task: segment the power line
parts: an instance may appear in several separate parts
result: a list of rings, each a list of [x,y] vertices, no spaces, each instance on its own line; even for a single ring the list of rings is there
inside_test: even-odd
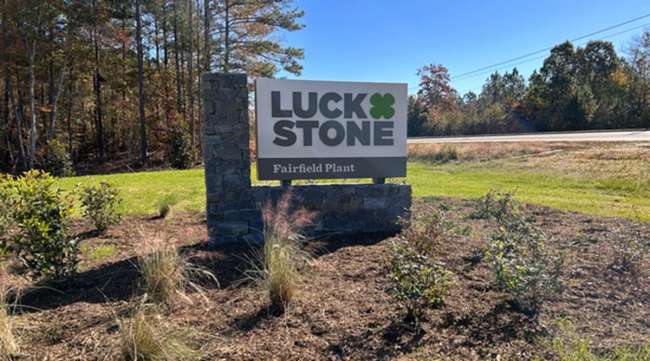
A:
[[[497,69],[492,68],[488,69],[484,69],[484,71],[479,72],[471,74],[467,74],[461,77],[461,75],[450,78],[456,81],[469,79],[478,76],[487,74],[492,72],[501,70],[508,69],[517,65],[540,59],[546,57],[545,53],[544,55],[524,60],[513,64],[509,64],[508,66]],[[631,31],[650,26],[650,23],[646,23],[641,25],[614,33],[604,36],[600,37],[599,40],[605,39],[620,35]],[[580,40],[584,40],[587,36],[583,36]]]
[[[554,47],[546,47],[548,48],[541,49],[510,59],[503,61],[487,66],[482,67],[471,71],[460,74],[451,78],[452,80],[479,72],[499,66],[507,64],[515,61],[524,59],[528,57],[542,53],[552,49]],[[625,21],[621,23],[604,28],[593,32],[570,40],[572,42],[576,42],[595,35],[617,28],[642,19],[650,17],[650,13],[631,19]]]

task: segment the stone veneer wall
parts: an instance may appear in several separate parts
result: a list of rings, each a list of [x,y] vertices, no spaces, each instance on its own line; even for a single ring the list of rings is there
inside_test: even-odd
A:
[[[411,200],[411,187],[407,185],[393,184],[324,184],[316,185],[293,186],[289,188],[277,187],[253,187],[253,193],[256,203],[261,206],[277,204],[278,200],[288,191],[290,203],[289,211],[301,208],[314,212],[315,218],[312,225],[305,230],[308,235],[313,236],[368,233],[393,233],[400,230],[399,219],[409,219]]]
[[[208,236],[212,242],[221,243],[240,241],[261,241],[263,224],[260,207],[270,203],[274,205],[287,190],[291,192],[291,209],[304,208],[317,213],[314,224],[307,230],[310,235],[348,234],[386,232],[395,232],[399,230],[398,219],[410,217],[411,187],[407,185],[389,184],[335,184],[282,187],[252,187],[250,175],[248,97],[247,78],[245,74],[204,74],[202,78],[203,120],[203,136]]]

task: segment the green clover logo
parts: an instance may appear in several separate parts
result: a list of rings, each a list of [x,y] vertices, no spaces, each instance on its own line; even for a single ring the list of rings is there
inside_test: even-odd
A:
[[[376,93],[371,96],[370,100],[371,106],[370,112],[371,116],[375,119],[379,119],[383,116],[385,119],[389,119],[393,117],[395,112],[393,106],[395,102],[395,99],[393,95],[389,93],[386,93],[383,95],[379,93]]]

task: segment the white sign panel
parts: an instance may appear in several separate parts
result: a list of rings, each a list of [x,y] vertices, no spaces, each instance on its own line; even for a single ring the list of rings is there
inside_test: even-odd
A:
[[[283,179],[331,178],[366,178],[401,177],[406,175],[407,101],[407,84],[257,79],[256,84],[256,102],[258,178],[262,180]]]

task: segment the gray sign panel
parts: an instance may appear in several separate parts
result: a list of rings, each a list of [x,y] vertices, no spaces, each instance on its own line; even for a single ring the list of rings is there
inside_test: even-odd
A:
[[[406,173],[406,157],[382,157],[380,158],[266,158],[258,159],[258,179],[263,180],[317,179],[354,178],[403,177]]]
[[[256,103],[258,174],[260,180],[312,179],[321,178],[371,178],[402,177],[406,175],[407,84],[258,79],[256,83]]]

